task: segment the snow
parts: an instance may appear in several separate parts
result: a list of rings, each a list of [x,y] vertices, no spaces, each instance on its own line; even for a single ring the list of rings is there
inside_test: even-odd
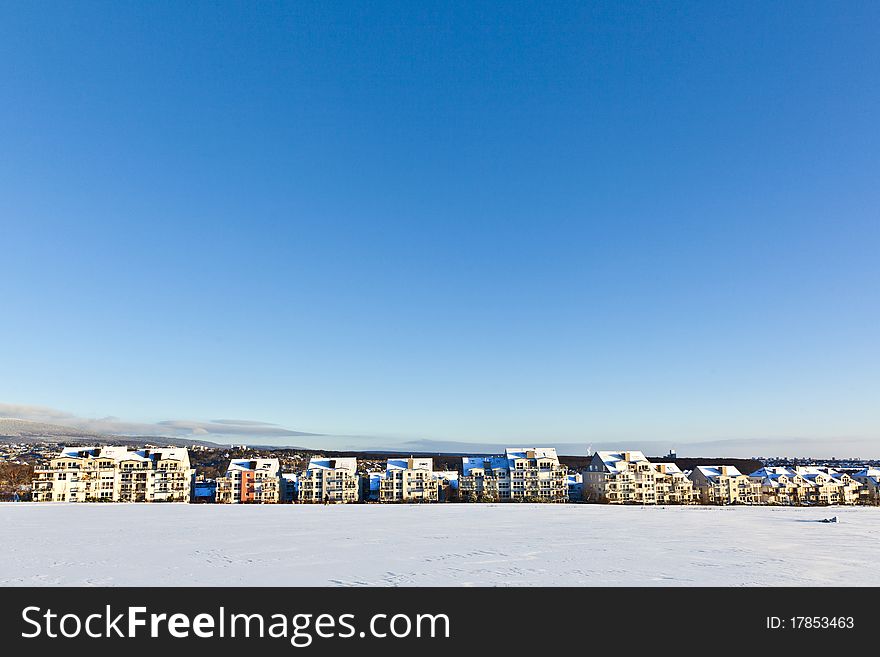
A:
[[[194,585],[424,585],[428,586],[533,585],[871,585],[880,586],[880,508],[668,507],[664,508],[593,505],[469,504],[398,505],[314,505],[46,504],[0,503],[0,585]],[[817,521],[838,515],[838,524]]]

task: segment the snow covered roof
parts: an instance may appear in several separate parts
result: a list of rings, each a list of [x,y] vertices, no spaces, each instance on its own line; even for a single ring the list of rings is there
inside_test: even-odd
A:
[[[748,475],[751,477],[758,478],[778,478],[779,476],[794,477],[797,473],[793,470],[783,466],[766,466]]]
[[[552,447],[515,447],[505,449],[505,455],[509,463],[509,467],[513,468],[515,460],[520,459],[549,459],[557,464],[559,463],[556,449]]]
[[[556,464],[560,463],[555,449],[551,447],[514,447],[505,449],[505,455],[469,456],[462,457],[462,473],[466,476],[470,475],[473,469],[512,470],[515,466],[515,461],[519,459],[549,459]]]
[[[458,471],[452,470],[450,471],[435,471],[434,474],[436,479],[445,480],[451,482],[457,482],[459,477]]]
[[[472,469],[508,469],[509,465],[507,458],[499,456],[466,456],[462,458],[462,472],[464,476],[470,476]]]
[[[683,474],[680,468],[674,463],[665,462],[663,463],[652,463],[653,467],[659,472],[666,475]]]
[[[702,473],[707,479],[712,479],[724,476],[742,476],[742,473],[734,466],[710,466],[698,465],[695,469]]]
[[[308,470],[315,470],[319,469],[324,470],[347,470],[353,473],[357,470],[357,459],[354,457],[330,458],[320,457],[314,457],[309,460]]]
[[[602,451],[597,451],[592,459],[598,458],[608,472],[614,473],[628,471],[630,463],[641,462],[647,462],[648,460],[641,451],[626,451],[622,452]]]
[[[407,459],[387,459],[386,470],[405,470],[409,469],[416,470],[422,470],[433,471],[433,462],[432,458],[411,458]]]
[[[111,459],[116,462],[127,461],[138,461],[175,460],[189,463],[188,452],[186,448],[148,448],[137,450],[132,450],[124,446],[82,447],[68,447],[64,446],[56,458],[80,458]]]
[[[280,463],[278,458],[266,458],[264,459],[234,459],[230,461],[227,472],[234,471],[254,471],[267,472],[274,475],[278,474],[280,470]]]
[[[87,458],[96,457],[102,448],[96,447],[97,446],[81,447],[70,447],[64,446],[60,451],[56,458]]]
[[[867,467],[853,474],[853,478],[865,480],[870,480],[875,485],[880,484],[880,469],[876,468]]]
[[[830,480],[837,481],[841,480],[845,474],[829,467],[815,466],[798,466],[795,470],[796,474],[811,484],[820,485]]]

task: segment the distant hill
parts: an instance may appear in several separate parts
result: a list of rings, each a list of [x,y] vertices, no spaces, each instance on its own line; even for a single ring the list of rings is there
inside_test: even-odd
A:
[[[163,436],[124,436],[89,432],[66,426],[18,419],[0,418],[0,440],[6,439],[12,441],[24,443],[49,442],[73,442],[88,443],[98,445],[110,444],[119,445],[142,445],[146,443],[176,446],[202,445],[208,447],[224,447],[217,443],[189,438],[178,438]]]

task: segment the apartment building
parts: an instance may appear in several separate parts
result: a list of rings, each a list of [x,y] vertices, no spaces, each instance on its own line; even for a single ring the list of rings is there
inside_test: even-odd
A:
[[[753,504],[760,504],[762,499],[761,484],[740,472],[735,466],[723,465],[716,466],[696,466],[691,472],[689,477],[698,493],[701,503],[710,505]]]
[[[749,477],[755,482],[760,484],[761,496],[761,503],[771,505],[799,505],[808,503],[809,491],[812,486],[792,468],[780,466],[766,466],[750,474]]]
[[[651,463],[641,451],[599,451],[594,454],[588,466],[583,472],[583,495],[585,500],[589,501],[619,504],[689,504],[697,501],[693,484],[675,463]]]
[[[262,459],[232,459],[224,476],[217,479],[216,486],[216,503],[274,503],[289,502],[293,500],[293,488],[282,474],[278,458],[264,458]]]
[[[857,481],[862,487],[862,501],[867,504],[880,505],[880,468],[875,468],[867,467],[851,475],[853,480]]]
[[[566,497],[565,469],[559,462],[555,448],[532,448],[507,448],[504,456],[471,456],[462,458],[462,473],[459,479],[459,494],[465,501],[521,501],[525,500],[564,501]]]
[[[429,458],[415,458],[411,457],[407,459],[389,459],[386,464],[386,470],[380,482],[379,489],[379,502],[438,502],[439,492],[438,482],[433,471],[433,460]]]
[[[462,473],[459,479],[459,494],[461,499],[465,501],[496,501],[501,499],[510,500],[510,483],[508,462],[506,458],[501,456],[467,456],[462,458]]]
[[[641,451],[626,451],[620,452],[596,451],[589,464],[583,471],[583,493],[585,501],[619,504],[656,504],[656,495],[655,480],[658,473]]]
[[[356,502],[361,499],[361,490],[360,477],[357,471],[357,458],[334,458],[316,457],[311,458],[307,469],[299,476],[298,491],[298,498],[300,502],[311,503],[347,503]]]
[[[657,473],[655,480],[655,489],[656,503],[664,505],[694,504],[699,502],[699,494],[695,489],[693,483],[688,477],[675,463],[667,462],[651,464]]]
[[[438,484],[438,497],[439,501],[458,500],[459,480],[459,473],[456,469],[450,471],[435,471],[434,474]]]
[[[183,448],[149,448],[134,450],[119,446],[99,447],[66,447],[44,467],[34,469],[33,501],[81,502],[104,501],[113,502],[186,502],[190,500],[194,471],[191,467],[187,450]]]
[[[794,469],[798,476],[804,479],[808,485],[806,503],[816,505],[849,505],[858,504],[861,500],[863,486],[846,473],[838,471],[833,468],[816,466],[800,466]]]
[[[370,502],[378,502],[380,493],[380,485],[385,476],[385,471],[371,472],[362,473],[360,478],[362,489],[362,500]]]

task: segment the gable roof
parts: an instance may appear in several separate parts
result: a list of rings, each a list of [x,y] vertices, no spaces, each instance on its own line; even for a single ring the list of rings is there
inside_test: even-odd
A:
[[[596,460],[600,461],[605,471],[613,473],[626,472],[629,468],[631,463],[644,462],[648,462],[648,460],[641,451],[625,451],[621,452],[607,451],[596,451],[593,457],[593,463],[595,464]]]
[[[386,465],[386,470],[406,470],[408,469],[433,471],[433,458],[410,458],[408,459],[388,459]]]
[[[504,457],[498,456],[464,456],[462,459],[462,472],[464,476],[470,476],[472,469],[507,469],[509,466],[508,460]]]
[[[124,446],[108,446],[70,447],[64,446],[56,458],[97,459],[110,459],[117,463],[123,461],[141,461],[174,460],[189,463],[188,449],[182,447],[162,448],[147,448],[134,450]]]
[[[258,471],[274,475],[278,475],[280,470],[280,461],[276,458],[264,458],[260,459],[232,459],[227,469],[227,473],[233,471]]]
[[[314,457],[309,460],[308,470],[346,470],[355,473],[357,469],[357,459],[353,457],[325,458],[327,457]]]
[[[725,475],[734,477],[743,475],[735,466],[712,466],[698,465],[695,469],[704,475],[708,479],[714,479]],[[726,467],[726,473],[721,470]]]

